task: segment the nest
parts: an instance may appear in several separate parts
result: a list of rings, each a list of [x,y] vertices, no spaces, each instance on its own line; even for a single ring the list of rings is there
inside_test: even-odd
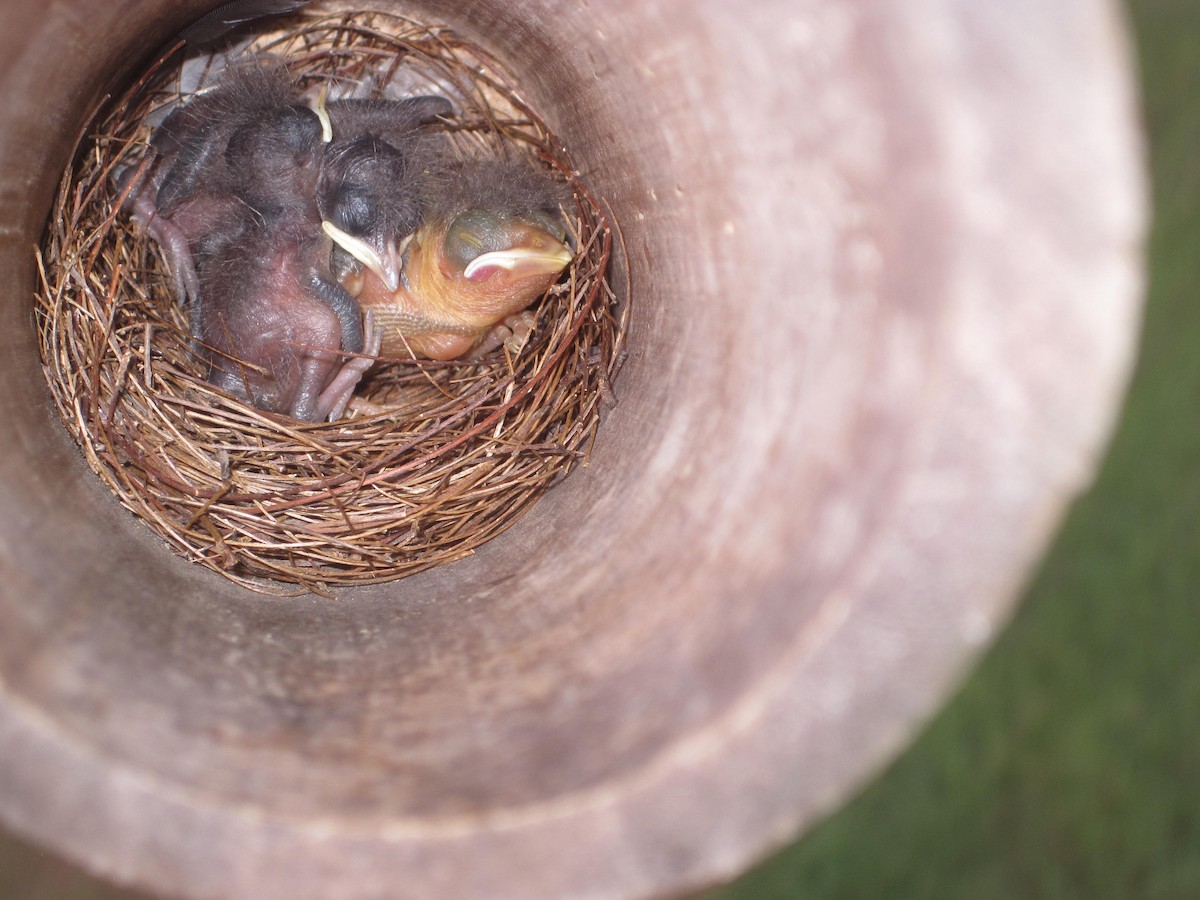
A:
[[[144,157],[152,123],[182,97],[178,53],[165,53],[123,97],[99,110],[61,187],[47,236],[40,249],[37,315],[44,369],[57,406],[91,467],[122,502],[182,555],[255,589],[286,594],[282,581],[322,594],[332,586],[390,580],[460,558],[513,524],[546,489],[587,459],[621,354],[626,309],[618,305],[605,277],[613,240],[603,213],[553,134],[519,96],[511,76],[486,53],[443,28],[432,28],[392,14],[368,11],[300,17],[287,30],[264,33],[243,44],[242,51],[281,55],[303,85],[324,81],[369,83],[376,92],[442,93],[462,112],[447,128],[458,153],[525,156],[570,183],[575,200],[567,215],[577,252],[563,279],[532,307],[538,327],[519,353],[504,347],[478,362],[383,361],[360,387],[351,417],[329,424],[309,424],[257,410],[213,388],[191,345],[185,313],[174,301],[162,252],[123,212],[114,174]]]

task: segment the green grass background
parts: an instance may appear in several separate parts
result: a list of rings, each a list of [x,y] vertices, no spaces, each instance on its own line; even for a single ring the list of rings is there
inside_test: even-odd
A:
[[[909,751],[850,803],[795,844],[707,900],[798,898],[919,898],[1121,900],[1200,898],[1200,0],[1129,0],[1139,54],[1153,184],[1154,222],[1149,248],[1150,290],[1140,361],[1117,435],[1093,490],[1077,504],[1009,627],[964,687]],[[0,836],[0,900],[127,900],[137,895],[105,887],[19,841]]]

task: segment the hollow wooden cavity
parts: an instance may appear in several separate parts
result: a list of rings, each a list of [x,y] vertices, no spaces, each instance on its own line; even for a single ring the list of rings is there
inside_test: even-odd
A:
[[[0,272],[0,817],[7,826],[110,877],[180,896],[282,898],[663,896],[729,877],[837,804],[906,742],[992,635],[1068,500],[1087,480],[1111,423],[1136,331],[1142,193],[1129,73],[1114,8],[1103,2],[977,4],[788,0],[737,6],[714,0],[681,3],[417,2],[404,12],[452,28],[501,59],[620,225],[626,253],[613,272],[614,291],[638,296],[616,398],[589,460],[474,556],[388,584],[342,588],[337,598],[266,599],[173,554],[111,498],[65,433],[41,375],[32,310],[38,244],[73,146],[103,94],[123,92],[164,42],[213,3],[12,0],[0,31]]]

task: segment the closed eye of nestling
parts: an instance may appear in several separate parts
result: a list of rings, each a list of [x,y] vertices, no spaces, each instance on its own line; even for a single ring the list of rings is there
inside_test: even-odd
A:
[[[484,253],[505,248],[507,244],[500,219],[496,216],[482,211],[469,211],[458,216],[452,223],[447,231],[445,243],[445,255],[460,267],[464,267]]]

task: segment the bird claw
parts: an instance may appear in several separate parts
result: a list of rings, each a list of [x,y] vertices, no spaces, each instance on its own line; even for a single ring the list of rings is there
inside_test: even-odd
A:
[[[517,314],[506,317],[503,321],[503,326],[508,328],[510,332],[503,342],[507,350],[514,356],[518,356],[527,344],[536,327],[536,318],[532,312],[527,310]]]
[[[146,232],[162,249],[167,256],[176,300],[180,307],[184,308],[197,301],[200,293],[199,280],[191,250],[185,233],[170,221],[158,215],[153,203],[148,199],[139,195],[133,202],[134,217],[141,222]]]
[[[490,328],[478,345],[466,354],[467,359],[479,359],[502,345],[514,356],[519,356],[536,328],[536,316],[527,310],[520,313],[508,316]]]
[[[362,354],[352,357],[345,363],[322,393],[319,406],[328,409],[326,420],[332,422],[342,417],[358,384],[380,355],[384,328],[375,325],[372,312],[368,310],[365,315],[364,328],[366,339]]]

